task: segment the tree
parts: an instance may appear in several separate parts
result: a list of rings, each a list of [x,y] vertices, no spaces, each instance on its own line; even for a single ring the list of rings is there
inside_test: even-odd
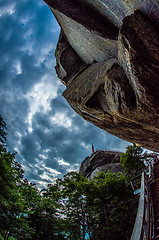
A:
[[[6,129],[7,130],[6,124],[3,119],[0,113],[0,143],[4,143],[7,139],[6,140],[7,137]]]
[[[0,167],[1,171],[0,178],[0,232],[4,239],[9,239],[10,236],[20,240],[26,239],[37,240],[83,240],[87,239],[92,240],[117,240],[121,239],[125,240],[129,239],[133,227],[137,205],[136,197],[134,196],[126,175],[120,173],[116,174],[111,172],[104,173],[102,172],[90,181],[80,174],[73,172],[66,174],[63,179],[57,179],[56,184],[51,184],[45,189],[39,191],[36,186],[23,177],[24,173],[21,165],[15,159],[15,154],[8,151],[6,145],[6,125],[2,118],[0,118],[1,139],[0,146]],[[133,173],[140,170],[143,165],[142,161],[146,155],[142,155],[142,149],[134,146],[127,149],[126,154],[121,157],[121,161],[128,174]]]
[[[14,236],[18,239],[26,239],[30,236],[33,231],[29,226],[27,219],[27,208],[24,203],[24,196],[21,191],[23,184],[24,186],[23,177],[24,172],[21,166],[15,159],[15,153],[11,153],[11,152],[7,150],[6,144],[6,125],[0,114],[0,172],[1,170],[0,179],[0,231],[2,236],[7,240],[10,236]]]
[[[141,173],[144,169],[145,168],[144,161],[145,160],[147,159],[148,155],[143,153],[143,149],[140,147],[135,145],[135,144],[133,145],[129,145],[126,149],[126,153],[122,153],[120,159],[120,163],[121,163],[124,170],[130,177],[135,177],[135,175]]]
[[[89,210],[90,225],[93,237],[93,239],[101,239],[99,240],[111,239],[115,240],[120,239],[129,239],[133,226],[136,213],[137,201],[136,197],[134,195],[127,178],[124,174],[119,173],[117,174],[109,171],[106,173],[100,172],[95,178],[87,182],[85,186],[85,191],[87,202],[87,206]]]
[[[59,240],[63,240],[64,238],[62,232],[62,225],[60,219],[58,219],[58,214],[57,216],[58,210],[58,203],[57,205],[58,198],[55,191],[55,189],[57,189],[50,186],[46,189],[43,189],[41,192],[40,197],[31,210],[28,215],[28,218],[30,222],[30,225],[35,231],[34,235],[32,236],[32,240],[37,240],[35,239],[42,240],[52,240],[50,239]]]
[[[28,209],[26,204],[25,195],[22,194],[22,187],[24,190],[25,185],[23,181],[23,171],[20,164],[15,161],[15,154],[7,151],[6,147],[0,144],[0,167],[1,171],[0,180],[0,223],[1,221],[0,229],[2,234],[7,240],[10,235],[16,237],[19,239],[24,239],[24,235],[26,239],[32,234],[33,230],[29,226],[27,218],[27,211]],[[26,188],[24,191],[25,192]]]
[[[61,218],[63,218],[64,219],[63,224],[63,230],[68,239],[77,240],[84,240],[87,233],[88,236],[89,234],[86,221],[87,220],[86,203],[86,198],[84,193],[84,189],[83,184],[84,186],[85,181],[89,181],[87,179],[82,176],[82,175],[75,172],[70,172],[72,173],[69,173],[64,176],[64,180],[59,179],[56,183],[59,189],[60,194],[61,192],[60,203],[61,207],[60,208],[60,212]]]
[[[47,188],[47,194],[55,200],[58,194],[58,210],[59,218],[63,221],[61,228],[67,240],[82,240],[86,239],[95,240],[103,240],[107,239],[116,240],[121,239],[125,240],[129,239],[133,227],[136,214],[137,204],[137,197],[135,197],[127,178],[124,174],[117,174],[110,172],[104,173],[102,172],[90,181],[79,174],[74,172],[65,175],[63,181],[62,179],[58,179],[55,185],[50,186],[49,192]]]
[[[46,195],[49,189],[40,192],[35,185],[31,183],[23,176],[24,172],[21,165],[15,160],[16,154],[11,152],[7,150],[6,141],[6,136],[7,136],[5,123],[0,114],[0,169],[1,171],[0,178],[0,233],[4,239],[9,239],[9,237],[14,237],[19,240],[22,239],[39,239],[44,240],[46,239],[63,240],[63,234],[61,234],[61,230],[60,221],[58,220],[56,215],[57,211],[57,205],[54,203],[53,196]]]

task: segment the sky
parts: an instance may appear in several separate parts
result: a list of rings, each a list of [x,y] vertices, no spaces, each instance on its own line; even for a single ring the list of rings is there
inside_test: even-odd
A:
[[[124,151],[129,143],[111,135],[88,122],[87,122],[74,112],[62,96],[65,87],[57,77],[54,67],[56,64],[54,54],[59,35],[60,29],[53,15],[47,5],[41,0],[1,0],[0,3],[0,112],[7,125],[7,144],[10,150],[17,152],[16,159],[22,166],[25,172],[25,177],[30,181],[42,188],[53,182],[58,178],[71,171],[78,171],[81,163],[85,157],[91,154],[93,144],[95,149]]]

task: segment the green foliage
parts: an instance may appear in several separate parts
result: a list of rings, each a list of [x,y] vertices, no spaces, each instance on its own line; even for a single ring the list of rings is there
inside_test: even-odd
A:
[[[20,164],[15,159],[15,153],[10,153],[7,149],[4,143],[6,139],[5,124],[1,117],[0,122],[1,129],[0,158],[0,167],[1,171],[0,178],[0,231],[2,239],[10,239],[12,238],[20,240],[37,240],[85,240],[86,238],[90,240],[116,240],[120,239],[125,240],[129,239],[133,227],[136,210],[136,198],[133,194],[132,190],[129,185],[127,177],[123,174],[117,174],[110,172],[105,173],[101,172],[93,179],[89,181],[80,174],[73,172],[66,174],[63,179],[57,179],[56,184],[49,184],[47,188],[39,191],[34,184],[30,183],[23,176],[24,172]],[[135,148],[135,153],[130,149],[126,158],[122,157],[122,161],[125,169],[129,172],[130,166],[126,161],[130,155],[137,159],[142,152]],[[136,162],[137,169],[139,169],[138,163]]]
[[[25,204],[27,201],[22,193],[22,190],[25,186],[25,190],[26,192],[25,182],[23,178],[23,171],[20,164],[15,161],[15,155],[6,150],[6,146],[0,145],[0,167],[1,171],[0,180],[0,221],[1,223],[0,227],[2,236],[8,237],[13,236],[18,239],[25,239],[21,237],[24,236],[27,238],[32,234],[33,230],[29,226],[26,215],[27,213],[27,205]]]
[[[7,133],[6,132],[7,126],[6,128],[6,123],[4,122],[2,117],[0,113],[0,143],[4,143],[6,140]]]
[[[125,175],[120,173],[116,174],[109,171],[109,172],[105,173],[101,172],[92,180],[87,182],[85,186],[85,191],[90,213],[91,230],[93,235],[93,239],[102,239],[129,239],[132,229],[136,212],[136,206],[137,200],[134,196],[131,188]]]
[[[12,237],[19,240],[30,239],[37,239],[46,240],[52,239],[56,240],[64,239],[63,234],[61,234],[61,228],[62,220],[58,219],[57,215],[57,210],[59,195],[58,196],[54,190],[51,195],[49,195],[49,189],[44,191],[39,191],[34,184],[30,183],[23,176],[24,172],[21,166],[15,159],[15,153],[10,153],[7,149],[6,145],[4,144],[6,139],[6,126],[1,116],[0,117],[0,134],[1,138],[0,149],[0,167],[1,171],[0,178],[0,230],[1,236],[5,239],[9,239]],[[52,187],[57,190],[56,186]]]
[[[62,196],[62,209],[61,207],[62,212],[66,217],[65,225],[65,229],[64,230],[67,235],[68,240],[69,239],[85,239],[85,236],[87,232],[87,226],[86,224],[87,218],[86,199],[84,189],[84,185],[88,180],[81,175],[74,172],[72,172],[64,176],[64,180],[62,182],[61,181],[59,186],[62,191],[61,190]]]
[[[63,239],[59,230],[59,237],[57,234],[57,229],[61,227],[59,227],[59,221],[55,215],[57,211],[53,199],[42,193],[38,190],[34,184],[28,182],[28,180],[23,177],[23,171],[20,164],[15,161],[15,155],[10,153],[4,148],[1,147],[1,157],[0,161],[2,170],[0,186],[0,223],[1,221],[0,229],[1,233],[4,238],[11,236],[18,240],[31,239],[36,239],[37,237],[42,240],[57,239]]]
[[[136,213],[137,203],[137,199],[134,195],[127,178],[124,174],[117,174],[110,172],[105,173],[101,172],[95,178],[90,181],[79,174],[72,172],[65,175],[63,180],[59,178],[54,185],[49,185],[47,189],[43,193],[45,197],[53,199],[54,203],[58,210],[58,218],[61,222],[60,228],[66,238],[72,240],[83,240],[87,238],[91,240],[118,239],[129,239],[133,226]],[[57,233],[58,229],[56,229]]]
[[[143,150],[142,148],[135,145],[135,144],[127,147],[126,153],[122,153],[121,155],[120,162],[121,163],[124,170],[129,176],[133,177],[137,174],[141,173],[144,169],[145,168],[144,161],[147,157],[143,152]]]

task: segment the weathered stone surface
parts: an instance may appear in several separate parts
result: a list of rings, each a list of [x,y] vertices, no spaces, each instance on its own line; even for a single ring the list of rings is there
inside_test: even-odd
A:
[[[118,29],[105,18],[103,17],[96,11],[83,3],[79,5],[78,1],[66,0],[61,0],[55,1],[47,0],[46,2],[49,6],[63,30],[69,42],[72,47],[83,61],[88,64],[92,63],[94,61],[99,61],[108,60],[112,58],[117,57],[117,41]]]
[[[157,0],[110,0],[79,0],[77,1],[82,2],[84,1],[88,3],[96,9],[104,16],[110,20],[115,26],[120,27],[122,26],[122,22],[125,17],[134,13],[135,10],[140,10],[143,14],[147,16],[150,21],[158,28],[159,28],[159,12],[158,14],[159,6],[159,1]]]
[[[90,156],[85,158],[81,164],[79,172],[84,176],[90,179],[94,177],[97,173],[101,171],[106,172],[109,170],[110,170],[115,173],[119,172],[123,172],[123,169],[119,161],[120,160],[121,152],[109,151],[98,150]]]
[[[135,143],[153,151],[159,151],[159,56],[159,5],[158,0],[138,0],[134,1],[116,0],[109,1],[105,0],[45,0],[54,14],[61,27],[63,32],[60,37],[57,48],[56,53],[57,64],[56,68],[58,76],[66,84],[66,89],[63,94],[66,99],[72,108],[85,119],[110,133],[130,142]],[[136,9],[141,11],[135,11]]]
[[[77,54],[72,48],[68,41],[67,42],[67,38],[63,31],[61,31],[57,45],[56,52],[55,50],[55,55],[57,63],[56,67],[55,67],[57,75],[64,84],[67,84],[68,80],[87,66],[87,64],[82,61]],[[68,61],[65,60],[68,59]]]
[[[130,16],[125,18],[119,35],[119,48],[118,55],[120,64],[123,68],[133,88],[136,95],[137,101],[141,104],[147,105],[148,108],[156,108],[156,111],[159,112],[159,83],[159,35],[147,20],[138,12]]]

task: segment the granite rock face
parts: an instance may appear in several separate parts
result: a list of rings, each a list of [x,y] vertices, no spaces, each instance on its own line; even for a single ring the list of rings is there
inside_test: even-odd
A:
[[[120,160],[121,152],[109,151],[98,150],[90,156],[85,158],[81,164],[79,172],[85,177],[89,178],[87,179],[92,179],[97,173],[101,171],[106,172],[109,170],[110,170],[114,173],[123,172],[123,169],[119,161]]]
[[[56,69],[58,76],[67,87],[63,95],[73,109],[86,120],[114,135],[118,137],[146,148],[154,151],[159,152],[159,74],[159,4],[158,0],[114,0],[110,1],[106,0],[45,0],[61,26],[61,32],[55,53],[57,62]]]

